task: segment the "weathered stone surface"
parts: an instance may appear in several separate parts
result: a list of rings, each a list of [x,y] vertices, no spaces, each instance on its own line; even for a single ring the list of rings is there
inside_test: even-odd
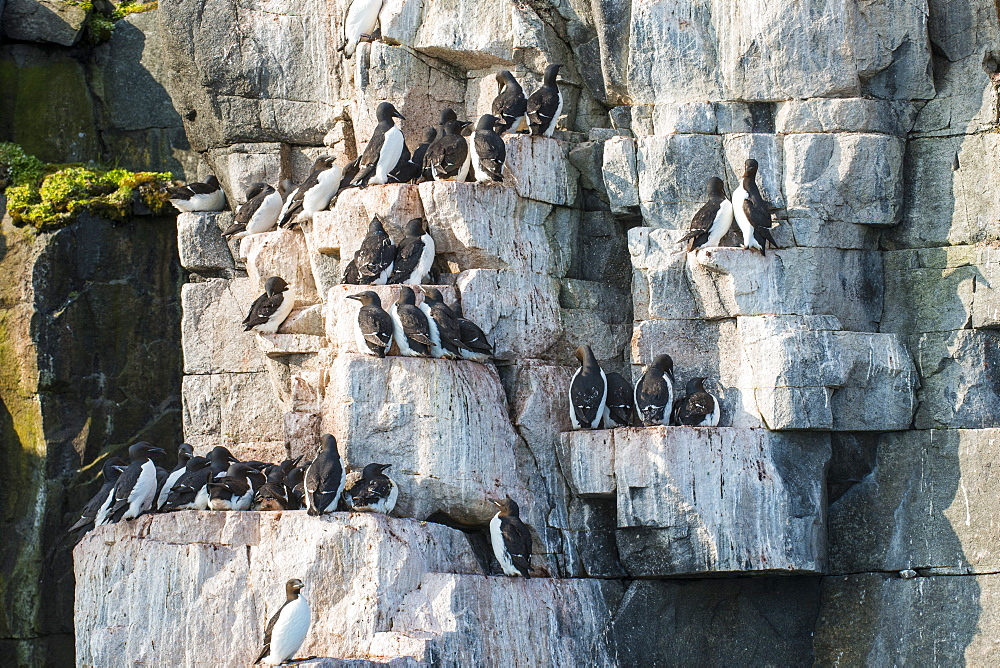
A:
[[[985,666],[995,664],[1000,658],[995,640],[1000,624],[997,611],[1000,606],[1000,575],[953,577],[918,577],[903,579],[893,574],[860,574],[822,578],[822,606],[816,623],[815,642],[816,663],[820,665],[917,665],[940,666],[969,665]]]
[[[574,494],[584,498],[614,498],[616,490],[614,459],[613,430],[595,430],[593,431],[565,432],[561,435],[561,459],[568,482]]]
[[[230,206],[235,210],[238,205],[247,201],[246,193],[257,181],[275,185],[282,179],[282,145],[275,143],[258,143],[256,144],[235,144],[222,149],[210,150],[206,155],[206,160],[223,186]]]
[[[79,39],[90,12],[85,7],[52,0],[6,0],[1,9],[3,34],[10,39],[31,42],[53,43],[64,46],[73,46]]]
[[[992,525],[998,489],[991,468],[1000,448],[1000,429],[948,429],[884,434],[879,439],[874,466],[870,474],[849,490],[830,509],[830,566],[832,572],[900,571],[905,569],[950,568],[963,573],[995,573],[1000,567],[994,548],[995,534]]]
[[[570,145],[559,140],[542,137],[522,135],[509,135],[505,138],[506,158],[504,170],[504,184],[513,185],[520,197],[562,206],[573,205],[577,192],[578,172],[568,159]]]
[[[987,428],[1000,426],[1000,333],[993,330],[960,330],[949,332],[932,332],[911,336],[908,343],[921,378],[921,388],[918,393],[919,405],[913,423],[916,429],[951,428]]]
[[[299,229],[291,230],[278,229],[274,231],[247,236],[240,241],[240,254],[245,258],[247,270],[252,285],[263,285],[269,277],[276,276],[283,278],[288,284],[298,304],[314,304],[321,301],[308,260],[308,251],[304,235]]]
[[[669,229],[687,229],[694,213],[704,204],[706,183],[708,178],[716,176],[724,177],[725,173],[722,138],[716,135],[696,134],[676,134],[672,135],[643,137],[638,140],[636,161],[638,176],[638,192],[644,224]]]
[[[269,374],[265,371],[236,373],[220,373],[184,376],[182,385],[184,438],[187,443],[206,450],[217,445],[234,446],[241,443],[266,442],[284,442],[282,416],[284,409],[278,400]],[[234,448],[233,454],[240,455]]]
[[[807,134],[790,135],[784,139],[784,189],[787,200],[787,214],[789,218],[803,218],[885,227],[897,224],[901,214],[903,139],[882,134],[843,133],[835,134]]]
[[[327,346],[325,337],[307,334],[275,333],[259,333],[254,336],[254,340],[259,350],[269,358],[276,359],[290,355],[315,354]]]
[[[781,134],[849,132],[868,133],[880,133],[904,137],[912,127],[917,111],[911,102],[856,98],[812,98],[804,100],[792,100],[776,103],[775,131]]]
[[[650,580],[638,580],[629,584],[620,609],[614,619],[612,631],[619,666],[647,665],[652,657],[661,657],[664,665],[762,666],[767,665],[804,666],[813,665],[813,631],[819,606],[820,577],[757,577],[753,578]],[[659,632],[650,632],[650,620],[654,620]]]
[[[371,220],[377,215],[383,219],[386,231],[396,240],[402,238],[404,225],[412,218],[422,217],[424,213],[417,186],[406,184],[392,184],[368,187],[364,189],[354,188],[339,193],[330,210],[316,213],[311,223],[306,223],[303,228],[310,253],[329,254],[337,255],[346,262],[351,259],[365,237]]]
[[[763,197],[772,209],[780,209],[785,206],[784,177],[785,168],[783,150],[784,137],[770,133],[771,128],[769,123],[765,131],[729,134],[722,136],[728,177],[723,173],[715,174],[731,185],[727,191],[731,193],[739,183],[745,168],[746,159],[753,158],[759,163],[757,183]],[[703,204],[706,198],[704,179],[701,184],[701,195],[698,201]]]
[[[338,436],[343,456],[351,466],[360,467],[375,461],[392,464],[393,475],[400,487],[396,515],[425,519],[438,511],[462,523],[485,524],[496,512],[486,498],[508,494],[522,505],[522,516],[528,524],[543,525],[547,510],[537,505],[540,500],[519,476],[514,451],[519,441],[506,412],[506,399],[494,367],[473,362],[396,357],[382,359],[343,352],[330,367],[323,407],[323,429]]]
[[[623,564],[632,575],[648,576],[727,571],[823,571],[826,556],[824,472],[830,457],[829,436],[817,434],[778,435],[764,430],[721,428],[657,427],[612,429],[618,508],[618,542]]]
[[[463,314],[481,328],[494,347],[496,359],[513,360],[528,358],[548,359],[562,332],[561,312],[559,306],[559,281],[542,274],[514,271],[475,269],[461,273],[455,283],[462,295]]]
[[[188,374],[202,374],[226,372],[246,372],[263,370],[263,361],[253,341],[254,333],[244,332],[243,321],[253,302],[262,292],[258,284],[250,279],[210,279],[204,282],[184,284],[181,293],[183,315],[181,327],[184,356],[184,372]]]
[[[1000,325],[1000,249],[992,246],[980,245],[976,246],[954,246],[885,252],[885,270],[886,294],[892,296],[885,301],[885,311],[881,326],[882,330],[904,333],[940,332],[967,328],[994,328]]]
[[[177,240],[180,263],[187,270],[197,274],[216,275],[235,270],[235,263],[227,242],[221,235],[221,231],[231,225],[233,217],[232,212],[220,212],[216,213],[180,213],[177,218]]]
[[[615,137],[605,142],[603,156],[603,176],[610,206],[614,212],[623,212],[632,207],[636,207],[640,204],[638,184],[636,149],[636,141],[628,137]]]

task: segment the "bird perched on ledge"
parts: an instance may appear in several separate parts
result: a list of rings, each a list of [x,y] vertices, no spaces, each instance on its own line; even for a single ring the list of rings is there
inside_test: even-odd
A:
[[[607,379],[605,374],[588,344],[577,348],[575,356],[582,364],[572,377],[568,393],[570,418],[573,429],[598,429],[604,415],[608,388]]]
[[[638,420],[645,426],[652,426],[664,424],[669,422],[674,399],[674,378],[672,357],[663,353],[655,358],[653,364],[649,365],[634,387],[634,397]]]
[[[336,439],[330,434],[326,434],[321,437],[322,449],[305,473],[305,495],[306,507],[309,515],[319,515],[336,511],[346,483],[346,474],[341,457],[338,450]]]
[[[707,181],[708,201],[696,213],[692,219],[689,232],[680,239],[679,243],[688,242],[688,252],[703,247],[711,247],[718,246],[721,240],[731,228],[733,220],[733,205],[726,197],[723,180],[717,177],[712,177]]]
[[[398,485],[384,472],[392,465],[386,464],[371,463],[364,468],[361,479],[354,484],[346,493],[346,498],[349,505],[353,510],[363,512],[378,512],[386,514],[391,513],[395,506],[398,498]]]
[[[557,85],[556,81],[561,64],[550,64],[545,70],[542,86],[530,95],[527,101],[526,113],[531,135],[536,136],[552,137],[563,109],[563,96]]]
[[[491,111],[496,120],[494,128],[497,133],[511,132],[515,133],[528,129],[526,124],[527,102],[522,88],[510,71],[504,70],[495,75],[498,83],[498,96],[493,100]]]
[[[281,277],[269,277],[265,283],[265,293],[254,301],[247,316],[242,323],[245,327],[245,331],[255,331],[263,333],[275,333],[290,313],[294,305],[294,297],[290,291],[286,282]]]
[[[390,102],[381,102],[377,108],[376,117],[379,122],[358,161],[358,174],[351,185],[363,188],[370,184],[377,185],[388,183],[390,173],[396,168],[405,145],[403,134],[399,127],[395,125],[393,118],[405,119]]]
[[[271,618],[266,626],[263,643],[263,649],[254,664],[277,665],[283,664],[291,659],[300,648],[307,634],[311,620],[311,612],[308,604],[301,592],[304,586],[301,580],[294,578],[286,582],[286,601]]]
[[[530,562],[532,543],[530,531],[520,518],[518,504],[508,496],[503,500],[489,500],[501,509],[491,521],[489,527],[492,549],[505,575],[512,576],[522,576],[530,580]]]
[[[169,200],[174,207],[183,212],[211,212],[220,211],[225,207],[226,201],[225,193],[215,175],[210,175],[205,182],[193,182],[183,186],[166,188]]]
[[[384,358],[390,349],[393,341],[393,321],[389,314],[382,308],[379,295],[371,290],[347,296],[347,298],[361,302],[362,306],[358,313],[357,320],[355,324],[355,340],[359,353]]]
[[[777,245],[771,235],[772,219],[768,203],[764,200],[755,182],[759,164],[753,159],[748,159],[745,163],[745,169],[740,185],[733,193],[734,216],[743,236],[743,247],[754,250],[758,250],[762,255],[766,254],[767,242],[776,249]]]

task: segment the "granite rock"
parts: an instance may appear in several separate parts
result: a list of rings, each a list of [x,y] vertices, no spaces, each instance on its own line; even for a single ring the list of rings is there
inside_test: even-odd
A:
[[[636,146],[636,141],[628,137],[616,137],[606,141],[604,145],[602,170],[605,186],[612,211],[618,213],[625,212],[631,207],[638,207],[640,203],[638,185]]]
[[[198,283],[189,283],[184,285],[181,292],[183,315],[181,324],[182,344],[184,355],[184,371],[188,374],[204,374],[226,372],[242,373],[263,370],[263,361],[255,346],[253,333],[245,332],[242,323],[253,302],[263,292],[258,284],[250,279],[220,279],[214,278]]]
[[[178,252],[181,266],[193,273],[211,276],[230,273],[235,270],[235,263],[228,244],[220,232],[232,224],[233,214],[225,211],[214,213],[180,213],[177,218],[177,236]]]
[[[6,0],[2,6],[2,30],[7,38],[20,41],[50,43],[68,47],[78,42],[90,13],[89,8],[79,5],[73,5],[55,0]]]
[[[280,443],[284,442],[283,419],[284,408],[277,398],[270,375],[265,371],[252,372],[185,375],[182,385],[184,440],[193,446],[207,450],[217,445],[231,447],[238,458],[242,455],[235,446],[241,443],[271,442]]]
[[[308,260],[308,251],[304,235],[299,229],[289,230],[278,229],[273,231],[247,236],[240,241],[240,254],[245,260],[248,274],[252,285],[263,286],[269,277],[276,276],[283,278],[288,284],[297,304],[315,304],[321,300],[317,290],[311,266]]]
[[[923,385],[917,395],[919,402],[913,424],[916,429],[946,428],[951,429],[1000,427],[1000,380],[997,376],[1000,365],[1000,332],[993,330],[963,330],[910,335],[908,343]]]

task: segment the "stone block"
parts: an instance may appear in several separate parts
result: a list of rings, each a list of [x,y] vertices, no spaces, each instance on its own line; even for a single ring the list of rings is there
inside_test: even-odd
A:
[[[964,245],[884,252],[886,293],[893,297],[886,299],[882,327],[883,331],[906,333],[941,332],[968,328],[994,328],[1000,325],[1000,249],[990,246],[969,246]]]
[[[637,171],[636,140],[629,137],[615,137],[605,141],[604,146],[602,172],[610,206],[613,212],[623,213],[631,207],[638,207],[640,203],[638,185],[639,181]]]
[[[583,498],[614,498],[616,491],[613,434],[614,430],[581,430],[561,433],[560,457],[562,468],[573,493]]]
[[[246,372],[263,370],[263,360],[255,345],[252,333],[245,332],[242,324],[254,300],[263,292],[257,283],[249,279],[210,279],[203,282],[185,284],[181,291],[182,320],[181,324],[182,344],[184,355],[184,372],[188,374],[204,374],[226,372]]]
[[[67,47],[73,45],[79,40],[90,12],[86,7],[53,0],[6,0],[0,7],[2,14],[2,27],[4,35],[9,39],[21,41],[51,43]]]
[[[638,141],[637,152],[638,192],[644,223],[654,227],[673,229],[687,229],[694,213],[704,204],[707,178],[718,176],[724,178],[726,174],[722,138],[716,135],[698,134],[675,134],[673,135],[641,137]]]
[[[719,572],[822,572],[826,557],[825,505],[825,471],[831,454],[828,434],[777,434],[761,429],[654,427],[612,430],[618,505],[618,542],[623,564],[632,576],[656,576]]]
[[[781,209],[785,207],[783,144],[785,138],[775,134],[760,132],[728,134],[723,136],[723,144],[728,170],[728,177],[722,173],[716,174],[729,184],[727,192],[731,193],[740,183],[747,159],[754,158],[759,164],[757,183],[763,197],[772,209]],[[705,203],[705,184],[702,180],[699,202]]]
[[[486,497],[508,494],[522,505],[522,516],[528,524],[543,526],[548,510],[540,506],[544,495],[526,487],[518,473],[515,454],[519,439],[507,416],[505,395],[494,367],[473,362],[396,357],[382,359],[345,353],[338,356],[330,369],[323,407],[323,430],[337,436],[348,464],[357,468],[374,461],[393,464],[392,475],[401,488],[396,515],[424,519],[440,512],[459,522],[484,525],[496,512]]]
[[[316,354],[326,347],[325,337],[306,334],[276,333],[258,333],[253,336],[258,349],[271,359],[278,359],[291,355]]]
[[[899,571],[907,569],[950,568],[962,573],[994,573],[1000,570],[1000,562],[993,548],[995,533],[992,527],[996,499],[1000,489],[991,469],[1000,452],[1000,429],[947,429],[884,434],[879,437],[874,465],[870,473],[846,492],[830,509],[830,568],[833,573],[854,573],[870,571]]]
[[[885,227],[896,225],[900,220],[902,201],[903,138],[880,134],[844,133],[805,134],[788,135],[784,140],[784,188],[787,199],[787,215],[791,218],[815,218],[826,222],[838,222]]]
[[[504,170],[504,183],[513,186],[520,197],[560,206],[573,206],[577,194],[578,172],[569,160],[570,144],[551,138],[523,135],[507,135],[505,139],[506,151],[506,160]]]
[[[224,373],[184,376],[182,387],[184,440],[197,449],[209,449],[217,445],[234,446],[241,443],[266,442],[284,442],[283,419],[284,408],[277,399],[269,374],[265,371],[260,372]]]
[[[776,103],[777,111],[775,115],[775,131],[781,134],[854,132],[859,133],[880,133],[904,137],[913,126],[916,110],[913,104],[907,101],[869,99],[865,98],[812,98],[803,100],[792,100]]]
[[[242,239],[240,243],[240,254],[245,259],[247,271],[252,284],[263,286],[269,277],[279,276],[287,282],[297,304],[315,304],[321,301],[308,258],[309,253],[303,232],[297,229],[291,230],[277,229],[273,231],[252,235]]]
[[[917,395],[919,402],[913,425],[916,429],[955,428],[989,428],[1000,427],[1000,332],[992,330],[959,330],[948,332],[931,332],[909,336],[909,345],[920,376],[921,388]]]
[[[292,311],[281,326],[281,331],[286,334],[304,334],[316,336],[323,336],[325,332],[324,307],[321,303],[298,308]]]
[[[815,629],[815,662],[819,665],[916,665],[939,666],[969,665],[984,666],[997,664],[1000,654],[995,639],[1000,631],[1000,617],[996,612],[1000,603],[1000,575],[986,575],[957,577],[947,576],[902,578],[894,574],[872,573],[822,578],[821,606]]]
[[[314,215],[313,221],[302,226],[310,253],[337,254],[346,261],[350,260],[367,234],[368,225],[377,214],[382,218],[387,232],[396,240],[402,238],[404,225],[412,218],[423,217],[424,213],[417,186],[406,184],[388,184],[364,188],[352,188],[341,192],[334,201],[329,211],[322,211]]]
[[[233,215],[230,211],[216,213],[180,213],[177,218],[177,243],[181,266],[194,273],[210,275],[234,271],[235,263],[227,242],[221,235],[221,231],[232,224]]]
[[[278,184],[282,177],[283,149],[280,143],[258,143],[256,144],[236,144],[208,151],[205,157],[213,172],[223,185],[230,207],[236,210],[237,206],[247,201],[246,193],[257,181],[274,185]]]

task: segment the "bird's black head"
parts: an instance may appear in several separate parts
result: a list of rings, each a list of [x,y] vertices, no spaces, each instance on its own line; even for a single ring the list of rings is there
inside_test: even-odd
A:
[[[391,464],[370,463],[363,468],[362,478],[365,480],[371,480],[384,473],[384,471],[391,467]]]
[[[129,455],[132,462],[139,461],[150,458],[152,454],[161,454],[165,452],[164,449],[154,446],[147,442],[139,442],[129,447]]]
[[[595,359],[591,347],[588,345],[581,345],[576,350],[574,354],[575,358],[579,360],[582,364]]]
[[[212,462],[220,465],[225,464],[238,462],[239,460],[233,456],[227,448],[223,446],[216,446],[208,454],[209,458]]]
[[[269,188],[268,184],[262,182],[258,182],[251,185],[249,189],[246,191],[245,196],[246,200],[249,201],[261,194],[265,189]]]
[[[461,121],[454,119],[447,122],[444,127],[445,133],[447,135],[461,135],[463,129],[470,125],[470,121]]]
[[[385,234],[385,231],[383,223],[379,216],[375,215],[369,225],[368,232],[369,235],[378,234]]]
[[[280,277],[269,277],[265,283],[265,291],[268,296],[273,296],[285,292],[288,288],[288,284]]]
[[[193,456],[187,463],[185,468],[187,472],[192,472],[204,469],[211,465],[211,461],[209,458],[200,456]]]
[[[439,125],[446,126],[449,122],[457,119],[457,115],[452,108],[446,108],[441,111],[440,116],[440,121]]]
[[[443,302],[443,297],[439,289],[429,286],[420,286],[422,291],[426,298],[432,302]]]
[[[287,581],[286,586],[286,597],[290,600],[294,600],[298,596],[300,591],[304,588],[303,582],[296,578],[294,578]]]
[[[436,139],[437,135],[437,129],[433,127],[427,127],[424,131],[424,143],[428,144],[432,142]]]
[[[397,111],[393,104],[388,102],[383,102],[378,105],[376,112],[376,117],[379,122],[391,122],[391,118],[397,118],[405,120],[405,117]]]
[[[758,164],[756,160],[752,159],[747,159],[745,162],[745,166],[744,177],[754,177],[758,170]]]
[[[476,128],[477,130],[493,130],[497,122],[496,117],[490,114],[485,114],[478,120]]]
[[[672,377],[673,375],[673,362],[671,357],[667,354],[661,354],[655,358],[652,366],[664,373],[666,373]]]
[[[551,64],[547,66],[544,75],[544,83],[548,86],[554,86],[560,69],[563,66],[560,64]]]
[[[204,183],[209,186],[216,188],[220,187],[219,181],[216,176],[213,174],[209,175]]]
[[[347,296],[348,299],[359,301],[364,306],[372,305],[381,306],[379,295],[373,291],[365,291],[363,292]]]
[[[689,395],[705,391],[704,382],[708,378],[702,377],[696,377],[689,380],[686,385],[686,391]]]
[[[331,450],[335,452],[338,452],[337,442],[334,436],[330,434],[325,434],[321,436],[322,450]]]
[[[508,517],[519,517],[519,507],[517,503],[511,499],[509,495],[502,499],[490,499],[491,502],[499,508],[501,516]]]
[[[248,463],[244,462],[233,462],[228,468],[225,475],[236,477],[243,477],[252,472],[258,472],[255,468]]]
[[[416,299],[413,289],[408,286],[401,286],[399,297],[397,299],[397,304],[406,305],[416,305]]]
[[[404,228],[405,236],[414,237],[421,237],[424,233],[424,220],[421,218],[414,218],[407,222]]]
[[[334,164],[334,158],[330,156],[324,155],[317,158],[313,165],[313,170],[323,170],[331,168]]]
[[[725,197],[724,183],[720,177],[710,177],[707,182],[707,191],[709,196],[720,196]]]
[[[102,474],[105,480],[110,482],[117,479],[125,468],[127,468],[128,463],[120,457],[112,457],[106,460],[102,468]]]
[[[178,446],[178,457],[184,455],[188,460],[193,454],[193,447],[189,444],[183,443]]]

